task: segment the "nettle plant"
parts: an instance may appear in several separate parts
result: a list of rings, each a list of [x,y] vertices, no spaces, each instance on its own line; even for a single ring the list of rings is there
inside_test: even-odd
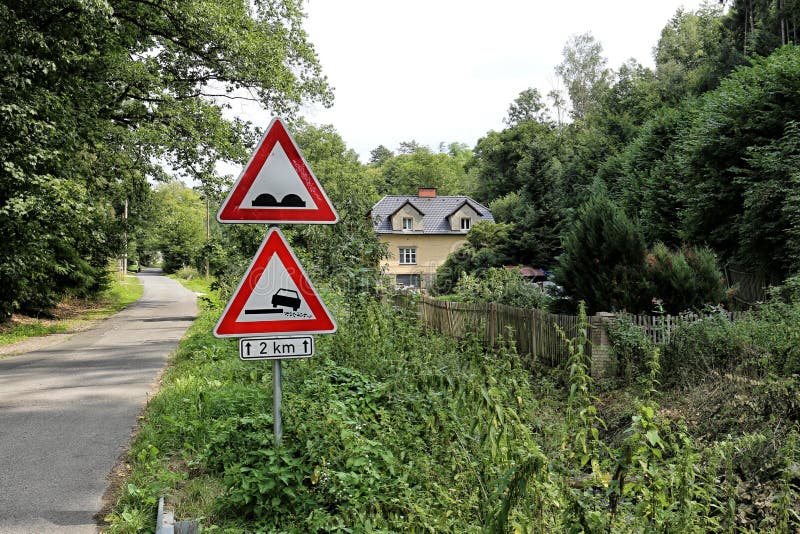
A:
[[[558,449],[544,449],[534,442],[495,483],[494,497],[500,502],[486,524],[491,532],[507,532],[511,526],[518,532],[739,532],[742,527],[753,523],[742,523],[744,516],[740,504],[738,469],[746,469],[746,459],[755,457],[764,438],[754,434],[702,448],[697,446],[683,423],[665,418],[658,403],[661,370],[659,349],[649,345],[640,382],[640,397],[622,440],[615,443],[603,435],[605,424],[598,411],[599,400],[592,393],[594,385],[588,373],[587,340],[588,321],[581,305],[579,333],[574,339],[564,339],[570,352],[566,418],[559,429],[561,444]],[[796,504],[796,484],[791,481],[796,452],[779,456],[786,459],[775,469],[783,469],[771,516],[760,523],[766,531],[784,532],[781,528],[797,524],[798,518],[791,505]],[[798,443],[795,430],[786,443]],[[533,435],[535,441],[543,436]]]

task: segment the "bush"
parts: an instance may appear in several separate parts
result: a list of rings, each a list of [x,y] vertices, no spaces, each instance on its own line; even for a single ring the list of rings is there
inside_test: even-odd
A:
[[[653,297],[660,299],[666,312],[674,315],[687,310],[699,311],[706,304],[716,305],[722,303],[726,297],[722,274],[718,270],[714,253],[706,247],[687,247],[677,251],[671,251],[662,243],[657,243],[647,256],[647,277],[654,293]]]
[[[475,275],[463,273],[457,283],[454,292],[459,301],[482,303],[494,302],[521,308],[531,308],[546,309],[551,298],[533,283],[525,280],[520,274],[518,269],[490,268]]]
[[[737,324],[738,331],[763,354],[761,365],[767,371],[785,375],[800,374],[800,275],[787,279],[783,286],[770,289],[768,301],[744,320]]]
[[[713,372],[725,372],[731,370],[739,364],[744,362],[749,352],[749,344],[746,339],[737,329],[727,316],[717,313],[680,326],[672,332],[669,342],[665,345],[662,359],[663,379],[665,385],[688,385],[696,383]]]
[[[437,270],[433,291],[434,295],[442,295],[454,292],[458,282],[464,274],[475,274],[490,268],[502,266],[506,259],[505,256],[498,255],[494,249],[488,248],[475,249],[472,245],[468,244],[463,246],[453,253],[449,254],[446,260]]]
[[[201,276],[199,272],[195,267],[189,266],[183,266],[174,273],[177,277],[188,281],[194,279],[198,278]]]
[[[644,333],[643,329],[637,326],[630,320],[624,317],[618,317],[609,331],[609,335],[612,345],[612,352],[617,364],[617,375],[624,378],[627,382],[636,377],[641,376],[646,372],[646,364],[654,348],[652,340]]]

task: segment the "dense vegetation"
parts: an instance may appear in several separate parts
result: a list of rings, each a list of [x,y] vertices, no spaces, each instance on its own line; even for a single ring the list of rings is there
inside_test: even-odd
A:
[[[800,52],[797,44],[798,0],[736,0],[674,15],[661,32],[653,70],[631,61],[612,71],[590,33],[571,37],[555,70],[565,91],[523,90],[509,108],[504,130],[489,133],[472,148],[454,142],[431,149],[411,140],[392,150],[380,144],[363,165],[332,126],[311,125],[296,115],[303,102],[330,103],[332,96],[303,28],[301,0],[225,1],[45,0],[0,3],[0,228],[0,320],[16,312],[47,313],[62,297],[94,295],[104,289],[108,258],[125,252],[147,262],[161,257],[165,271],[209,271],[224,300],[264,236],[260,225],[218,225],[212,217],[232,178],[218,174],[218,162],[242,163],[260,132],[252,124],[224,118],[227,100],[246,98],[290,119],[292,132],[341,216],[340,225],[291,228],[285,233],[337,316],[341,331],[319,340],[317,357],[286,364],[285,444],[272,448],[269,365],[237,361],[234,344],[209,336],[221,304],[212,296],[150,407],[129,459],[133,469],[109,518],[112,532],[150,531],[156,498],[165,493],[183,517],[202,517],[210,530],[247,531],[654,532],[788,532],[800,528],[798,397],[800,301],[796,276],[800,266]],[[728,264],[784,286],[744,321],[732,323],[718,314],[682,327],[662,346],[654,346],[623,320],[613,332],[619,378],[599,386],[588,377],[584,339],[566,340],[572,353],[567,370],[523,366],[513,347],[485,348],[472,339],[448,340],[421,329],[412,313],[381,305],[379,262],[386,255],[365,215],[382,194],[414,194],[418,187],[436,187],[441,194],[468,194],[491,207],[499,225],[476,224],[439,274],[436,290],[462,300],[498,300],[526,306],[565,306],[565,298],[534,291],[504,265],[527,264],[554,270],[574,310],[651,310],[679,312],[725,301],[719,268]]]
[[[655,347],[638,330],[622,323],[613,331],[625,381],[596,384],[588,377],[584,339],[568,340],[572,351],[567,370],[529,369],[510,346],[488,350],[474,339],[450,340],[419,328],[415,316],[368,297],[324,291],[341,327],[337,335],[320,337],[314,358],[284,363],[283,446],[273,449],[270,364],[238,361],[235,342],[213,338],[209,332],[219,312],[220,301],[210,301],[180,349],[159,393],[150,403],[129,458],[132,469],[112,514],[110,532],[150,531],[157,498],[164,494],[180,518],[201,518],[205,526],[224,532],[488,532],[789,532],[800,526],[800,414],[798,400],[800,297],[795,279],[787,293],[741,324],[716,317],[683,327],[665,346]]]
[[[129,0],[13,0],[0,3],[0,179],[0,288],[0,320],[17,310],[37,312],[51,308],[63,295],[93,295],[105,286],[107,258],[123,252],[125,233],[134,240],[145,230],[141,223],[151,216],[150,180],[176,174],[200,181],[208,191],[216,182],[214,167],[219,160],[242,161],[255,134],[252,125],[224,119],[221,112],[229,99],[252,98],[271,110],[291,113],[302,102],[315,100],[328,103],[331,95],[301,24],[300,1],[144,2]],[[127,220],[123,216],[126,199],[129,207]]]
[[[488,267],[522,263],[552,269],[560,265],[558,280],[575,300],[585,299],[591,308],[646,310],[651,299],[673,300],[670,289],[650,282],[641,272],[648,256],[665,245],[676,256],[687,250],[708,250],[717,257],[718,267],[731,266],[776,284],[800,268],[797,244],[799,214],[797,198],[798,118],[800,107],[800,52],[794,43],[799,5],[792,2],[736,2],[726,12],[709,4],[694,13],[679,11],[663,30],[656,50],[654,71],[631,61],[614,70],[607,68],[601,45],[588,34],[575,36],[564,48],[563,61],[555,68],[567,93],[549,92],[553,118],[539,90],[528,88],[508,107],[507,128],[479,140],[467,168],[475,181],[474,196],[491,207],[496,219],[510,226],[482,252],[467,248],[439,270],[449,292],[462,272],[474,273]],[[714,284],[694,306],[724,302]],[[623,215],[609,208],[589,222],[587,213],[610,200]],[[614,282],[614,288],[597,288],[604,280]],[[574,268],[582,263],[587,273],[582,274]],[[628,218],[626,234],[619,227]]]
[[[666,23],[654,52],[654,70],[631,61],[611,70],[598,43],[590,34],[574,35],[564,46],[562,62],[554,69],[564,91],[522,90],[508,110],[504,128],[479,140],[473,149],[453,141],[432,149],[410,140],[393,150],[379,144],[363,165],[331,126],[313,126],[295,116],[300,104],[316,100],[328,105],[333,97],[302,27],[302,5],[296,0],[208,3],[50,0],[46,2],[3,2],[0,59],[7,73],[1,81],[0,224],[6,238],[0,248],[0,316],[18,311],[47,312],[63,295],[91,295],[103,289],[106,259],[127,252],[133,259],[162,260],[168,272],[188,265],[213,274],[237,266],[258,239],[256,230],[223,229],[210,219],[232,178],[219,175],[219,161],[241,163],[260,132],[250,124],[224,118],[227,101],[252,98],[272,112],[286,114],[303,149],[346,221],[335,229],[302,229],[292,238],[318,259],[333,257],[343,244],[357,244],[348,261],[367,266],[382,253],[370,239],[362,217],[382,194],[413,194],[419,186],[436,187],[441,194],[469,194],[490,206],[502,228],[478,237],[443,269],[440,290],[452,291],[461,275],[510,264],[527,264],[552,270],[573,260],[562,257],[586,203],[603,195],[612,201],[641,233],[648,255],[661,243],[673,253],[707,247],[722,266],[732,266],[776,284],[800,268],[800,217],[796,170],[800,157],[800,54],[794,44],[799,7],[793,0],[733,1],[677,14]],[[631,306],[642,309],[654,298],[670,300],[662,286],[637,279],[623,289],[640,288],[624,298],[593,300],[580,277],[561,268],[561,282],[574,303],[584,297],[590,308]],[[151,184],[177,178],[195,182],[196,192],[181,191],[181,184]],[[590,259],[602,271],[617,269],[602,253]],[[714,289],[700,300],[717,304]]]

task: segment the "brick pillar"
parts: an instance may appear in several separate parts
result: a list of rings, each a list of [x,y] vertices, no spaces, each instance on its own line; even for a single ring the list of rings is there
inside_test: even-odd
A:
[[[615,318],[615,314],[606,312],[597,312],[591,319],[591,341],[592,345],[591,350],[591,367],[590,371],[592,378],[597,379],[609,378],[613,376],[615,365],[611,351],[611,345],[608,333],[608,327],[614,323]]]

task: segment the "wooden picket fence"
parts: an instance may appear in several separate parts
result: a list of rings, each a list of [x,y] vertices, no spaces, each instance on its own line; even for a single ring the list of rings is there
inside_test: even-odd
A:
[[[693,323],[698,321],[708,316],[692,313],[688,313],[675,316],[669,315],[649,316],[635,315],[623,312],[617,314],[618,317],[626,319],[642,329],[645,333],[655,344],[663,344],[669,342],[672,332],[682,325]],[[714,312],[716,313],[724,313],[730,321],[737,321],[744,317],[747,313],[746,311],[722,312]]]
[[[501,342],[513,343],[518,353],[527,359],[553,367],[564,367],[568,358],[567,346],[559,330],[568,338],[575,338],[578,328],[578,316],[553,314],[541,310],[518,308],[496,303],[463,303],[438,300],[425,295],[420,295],[414,298],[408,295],[398,294],[392,297],[393,304],[409,309],[413,309],[429,327],[443,334],[458,338],[474,335],[488,345],[495,345]],[[678,316],[643,316],[623,313],[616,316],[626,318],[639,327],[658,344],[667,342],[672,332],[681,325],[702,319],[700,315],[685,314]],[[590,324],[586,339],[592,339],[592,329],[600,328],[601,318],[589,316]],[[746,312],[732,312],[727,315],[732,320],[739,320]],[[587,354],[592,355],[592,345],[586,347]]]
[[[577,335],[578,321],[577,316],[551,314],[542,310],[518,308],[496,303],[466,303],[442,301],[423,295],[415,299],[419,314],[428,326],[439,332],[449,336],[460,338],[470,335],[475,335],[490,346],[501,342],[513,343],[518,353],[553,367],[565,366],[568,356],[567,348],[558,330],[562,330],[565,336],[572,338]],[[409,307],[414,300],[403,297],[394,299],[395,304],[399,304]]]

